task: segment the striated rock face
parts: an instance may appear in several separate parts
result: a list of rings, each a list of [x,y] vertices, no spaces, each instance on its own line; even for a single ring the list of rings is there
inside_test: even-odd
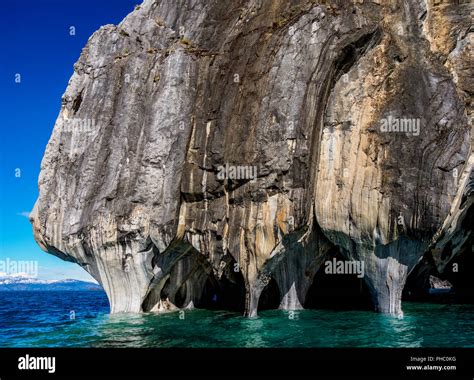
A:
[[[36,240],[43,250],[79,264],[101,283],[109,297],[112,312],[159,311],[195,307],[235,307],[254,317],[265,289],[275,289],[280,309],[302,309],[315,275],[335,248],[347,259],[364,263],[364,279],[377,311],[401,316],[401,294],[408,275],[425,254],[431,254],[440,271],[461,251],[465,251],[471,235],[474,180],[471,125],[473,88],[472,51],[472,5],[465,1],[412,0],[367,1],[161,0],[146,0],[117,26],[106,25],[93,34],[83,51],[65,93],[61,110],[42,162],[39,183],[40,194],[31,217]]]

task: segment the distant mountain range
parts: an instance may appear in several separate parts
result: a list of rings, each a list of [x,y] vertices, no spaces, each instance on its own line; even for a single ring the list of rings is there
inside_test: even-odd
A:
[[[20,276],[16,277],[12,276],[4,277],[0,277],[0,291],[102,291],[101,286],[95,283],[84,281],[70,279],[60,280],[42,280],[34,278]]]

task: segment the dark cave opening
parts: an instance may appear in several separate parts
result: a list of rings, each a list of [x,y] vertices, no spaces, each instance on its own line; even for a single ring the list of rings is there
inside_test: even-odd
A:
[[[402,299],[416,302],[451,303],[463,303],[474,304],[474,285],[472,281],[474,274],[474,239],[472,222],[474,219],[474,206],[471,206],[461,224],[461,229],[465,231],[471,231],[470,235],[464,243],[456,256],[451,259],[441,274],[438,270],[431,251],[426,252],[422,259],[409,274],[404,290]],[[433,276],[442,281],[448,281],[453,286],[450,292],[435,292],[431,289],[430,276]],[[452,255],[453,244],[448,242],[441,253],[441,259],[445,260]]]
[[[323,263],[315,275],[312,283],[307,293],[304,308],[309,309],[351,310],[373,310],[373,305],[369,291],[365,283],[363,278],[359,278],[356,274],[329,274],[325,272],[325,264]],[[333,260],[334,257],[339,261],[347,261],[339,251],[332,251],[326,260]]]
[[[412,271],[408,277],[403,293],[402,299],[406,301],[422,302],[441,303],[451,304],[452,303],[474,303],[474,286],[472,282],[474,263],[474,256],[470,249],[462,249],[460,253],[453,258],[442,273],[438,271],[434,263],[431,252],[427,252],[423,258]],[[452,286],[450,291],[440,291],[432,288],[430,281],[430,276],[434,276],[438,281],[448,281]]]
[[[195,307],[213,310],[226,310],[230,311],[243,312],[245,307],[245,286],[244,279],[241,273],[229,270],[220,279],[216,279],[213,275],[209,276],[205,283],[201,299]],[[233,264],[229,267],[233,268]]]
[[[277,282],[272,278],[263,290],[260,296],[258,306],[258,311],[277,309],[279,308],[281,298],[280,291]]]

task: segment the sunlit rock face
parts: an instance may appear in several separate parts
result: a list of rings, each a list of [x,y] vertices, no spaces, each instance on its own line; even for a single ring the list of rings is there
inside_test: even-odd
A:
[[[39,183],[40,194],[31,217],[36,240],[44,250],[80,265],[102,284],[109,298],[112,312],[162,311],[196,307],[226,307],[242,309],[246,316],[256,316],[262,294],[276,283],[279,308],[292,310],[302,308],[315,275],[335,249],[347,259],[363,262],[364,279],[377,311],[401,316],[401,295],[407,276],[426,252],[450,251],[434,261],[442,268],[465,247],[472,233],[473,165],[471,128],[473,91],[471,5],[466,2],[410,1],[270,1],[146,0],[117,26],[106,25],[93,34],[83,51],[65,93],[61,109],[42,162]]]

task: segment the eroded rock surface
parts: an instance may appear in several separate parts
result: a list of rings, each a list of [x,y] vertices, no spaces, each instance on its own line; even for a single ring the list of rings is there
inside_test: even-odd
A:
[[[262,292],[273,279],[278,286],[281,309],[302,309],[309,288],[330,249],[338,248],[346,259],[364,261],[364,278],[376,310],[401,316],[401,295],[408,274],[428,251],[449,249],[442,259],[432,256],[440,268],[456,256],[472,234],[473,175],[472,132],[472,4],[462,1],[413,0],[374,1],[146,0],[117,26],[106,25],[93,34],[83,51],[63,98],[62,107],[42,162],[39,183],[40,194],[31,217],[36,240],[43,249],[66,260],[77,262],[102,284],[110,300],[112,312],[159,311],[199,306],[208,307],[241,303],[247,316],[256,315]]]

